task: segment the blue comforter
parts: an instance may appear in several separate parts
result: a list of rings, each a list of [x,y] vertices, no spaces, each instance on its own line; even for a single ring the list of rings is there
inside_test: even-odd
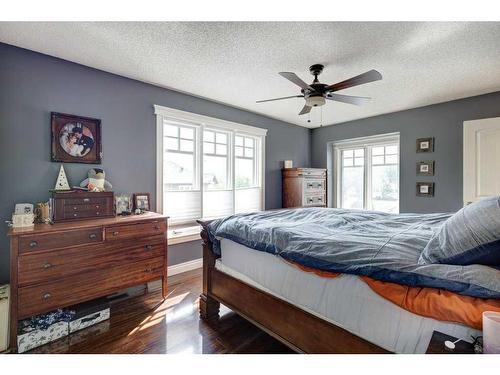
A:
[[[378,212],[324,208],[305,208],[258,212],[234,215],[211,222],[208,228],[209,235],[214,243],[214,252],[220,256],[220,238],[226,238],[255,250],[267,252],[312,268],[329,271],[368,276],[380,280],[413,286],[443,288],[460,294],[483,298],[500,298],[500,271],[491,267],[480,265],[461,266],[442,264],[418,264],[418,259],[432,235],[451,214],[390,214]]]

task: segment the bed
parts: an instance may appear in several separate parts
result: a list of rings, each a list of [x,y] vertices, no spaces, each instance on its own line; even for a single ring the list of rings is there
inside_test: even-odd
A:
[[[208,320],[217,318],[220,302],[225,305],[297,352],[314,353],[424,353],[434,329],[459,338],[479,335],[480,331],[463,324],[418,315],[397,306],[371,290],[361,278],[367,273],[378,278],[405,283],[418,282],[436,288],[436,280],[428,273],[440,267],[450,274],[445,286],[457,293],[475,295],[496,302],[498,297],[497,290],[500,274],[497,269],[481,265],[468,267],[456,266],[416,265],[419,275],[415,278],[408,265],[396,265],[405,271],[388,273],[372,265],[377,264],[383,268],[392,268],[379,250],[390,248],[391,241],[403,249],[404,259],[409,243],[421,248],[451,214],[426,215],[425,219],[402,215],[406,227],[402,228],[399,224],[383,224],[387,227],[397,227],[397,236],[389,234],[390,242],[382,236],[379,240],[383,243],[376,252],[379,260],[370,260],[368,268],[363,265],[363,253],[358,252],[360,238],[366,231],[373,235],[373,224],[384,217],[372,216],[366,222],[368,230],[358,230],[351,243],[344,235],[352,236],[350,214],[338,211],[319,211],[333,209],[278,210],[277,212],[232,216],[232,228],[213,222],[202,222],[203,256],[203,292],[200,298],[200,317]],[[311,243],[320,243],[324,240],[332,247],[332,239],[342,238],[340,242],[346,249],[353,243],[358,264],[340,264],[337,257],[327,262],[317,258],[312,260],[300,252],[306,247],[308,251],[315,246],[296,240],[311,237]],[[338,278],[327,278],[302,270],[289,260],[327,269],[332,263],[341,274]],[[273,240],[260,241],[265,232],[259,233],[259,225],[267,220],[282,223],[270,229],[273,234]],[[332,217],[342,217],[342,231],[323,235],[328,229],[317,223],[332,223]],[[482,274],[479,285],[457,282],[472,277],[468,274]],[[403,235],[410,241],[401,246]],[[461,270],[459,279],[454,280],[457,276],[457,269]],[[297,225],[302,219],[307,225]],[[494,286],[489,285],[492,276]],[[293,249],[301,249],[296,251],[283,251]],[[219,229],[215,238],[215,228]]]

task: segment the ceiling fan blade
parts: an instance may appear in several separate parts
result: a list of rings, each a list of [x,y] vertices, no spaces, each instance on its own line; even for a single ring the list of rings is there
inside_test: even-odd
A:
[[[313,108],[307,105],[304,105],[304,106],[300,112],[299,115],[301,115],[309,113],[311,110]]]
[[[293,83],[297,85],[303,89],[314,91],[314,90],[310,85],[305,82],[294,73],[292,72],[280,72],[279,74]]]
[[[343,81],[326,87],[325,90],[328,91],[337,91],[363,84],[383,79],[382,76],[378,71],[374,70],[370,70],[370,71],[363,73],[359,75]]]
[[[326,99],[356,105],[363,105],[367,103],[372,99],[368,97],[350,96],[331,93],[326,94]]]
[[[273,101],[286,99],[293,98],[301,98],[305,96],[301,95],[295,95],[293,96],[283,97],[279,98],[263,100],[256,101],[256,103],[259,103]]]

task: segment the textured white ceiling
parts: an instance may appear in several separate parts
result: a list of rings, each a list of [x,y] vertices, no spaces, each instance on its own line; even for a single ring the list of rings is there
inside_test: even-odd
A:
[[[277,74],[281,71],[293,71],[307,82],[313,81],[307,67],[315,63],[323,63],[326,68],[320,78],[321,82],[331,84],[372,69],[380,71],[384,78],[380,81],[344,90],[338,93],[373,97],[372,103],[361,107],[340,103],[328,102],[322,109],[322,124],[327,125],[500,90],[500,23],[370,22],[259,23],[255,22],[163,22],[159,23],[117,22],[28,23],[4,22],[0,24],[0,41],[146,82],[199,96],[307,127],[320,126],[321,110],[316,108],[311,111],[311,123],[307,124],[307,116],[297,116],[305,101],[301,97],[285,101],[256,104],[256,100],[299,94],[299,88]]]

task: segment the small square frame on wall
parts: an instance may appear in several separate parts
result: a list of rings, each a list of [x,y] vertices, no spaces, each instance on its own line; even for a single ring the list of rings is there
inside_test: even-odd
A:
[[[434,152],[434,138],[432,137],[428,137],[426,138],[421,138],[417,139],[416,144],[416,153]]]
[[[433,161],[419,161],[421,162],[417,162],[417,175],[434,176],[435,170],[435,162]]]
[[[422,197],[432,197],[434,196],[435,186],[433,182],[417,182],[416,187],[416,195]]]

